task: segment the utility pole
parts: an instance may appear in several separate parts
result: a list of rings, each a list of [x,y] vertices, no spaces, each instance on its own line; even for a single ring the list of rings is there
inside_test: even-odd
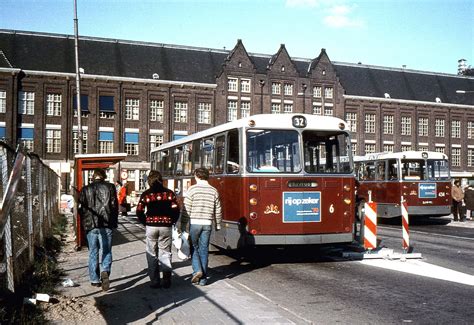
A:
[[[82,154],[83,150],[83,139],[81,119],[82,118],[81,101],[80,80],[79,57],[78,33],[78,29],[77,6],[77,0],[74,0],[74,17],[75,49],[75,57],[76,79],[76,97],[77,109],[78,139],[78,154]]]

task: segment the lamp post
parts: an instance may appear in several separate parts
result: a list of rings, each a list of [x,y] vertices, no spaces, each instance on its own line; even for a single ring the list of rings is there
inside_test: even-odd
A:
[[[74,17],[75,49],[75,57],[76,79],[76,93],[77,113],[78,135],[78,154],[82,154],[83,150],[83,139],[81,119],[82,118],[81,113],[82,113],[81,108],[81,101],[80,80],[79,57],[78,48],[79,50],[78,41],[78,30],[77,7],[77,0],[74,0]]]

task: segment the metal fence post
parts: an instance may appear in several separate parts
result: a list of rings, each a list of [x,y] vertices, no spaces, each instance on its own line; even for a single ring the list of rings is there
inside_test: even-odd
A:
[[[39,207],[40,232],[40,241],[43,242],[44,238],[43,228],[44,226],[44,197],[47,195],[44,186],[44,182],[43,178],[44,172],[44,166],[41,164],[39,164],[38,180],[39,185],[38,189]]]
[[[31,163],[31,159],[28,155],[26,158],[26,179],[27,191],[26,195],[27,203],[27,209],[28,231],[28,242],[29,260],[32,265],[34,262],[34,236],[33,221],[33,217],[32,186],[32,182]]]

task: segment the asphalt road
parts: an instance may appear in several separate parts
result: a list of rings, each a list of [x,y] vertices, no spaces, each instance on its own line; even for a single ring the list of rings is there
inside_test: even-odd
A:
[[[211,255],[210,264],[216,275],[230,279],[249,293],[273,303],[294,316],[303,323],[330,324],[400,324],[404,323],[423,324],[474,324],[474,221],[469,221],[464,225],[458,224],[454,226],[448,220],[414,221],[410,226],[410,243],[414,248],[414,252],[422,254],[422,259],[373,259],[355,260],[341,257],[343,252],[352,250],[351,246],[340,246],[269,248],[253,249],[242,254],[228,251],[215,250]],[[378,236],[381,246],[402,252],[401,226],[396,223],[379,224]]]

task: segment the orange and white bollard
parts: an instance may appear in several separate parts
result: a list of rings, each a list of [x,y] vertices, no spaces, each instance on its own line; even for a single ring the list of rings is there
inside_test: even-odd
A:
[[[365,213],[364,214],[364,248],[367,250],[371,250],[377,248],[377,203],[373,202],[366,202],[364,206]]]
[[[405,252],[407,252],[409,248],[410,244],[409,243],[409,220],[407,206],[407,202],[403,199],[403,195],[401,198],[401,202],[402,222],[402,233],[403,241],[402,245]]]

